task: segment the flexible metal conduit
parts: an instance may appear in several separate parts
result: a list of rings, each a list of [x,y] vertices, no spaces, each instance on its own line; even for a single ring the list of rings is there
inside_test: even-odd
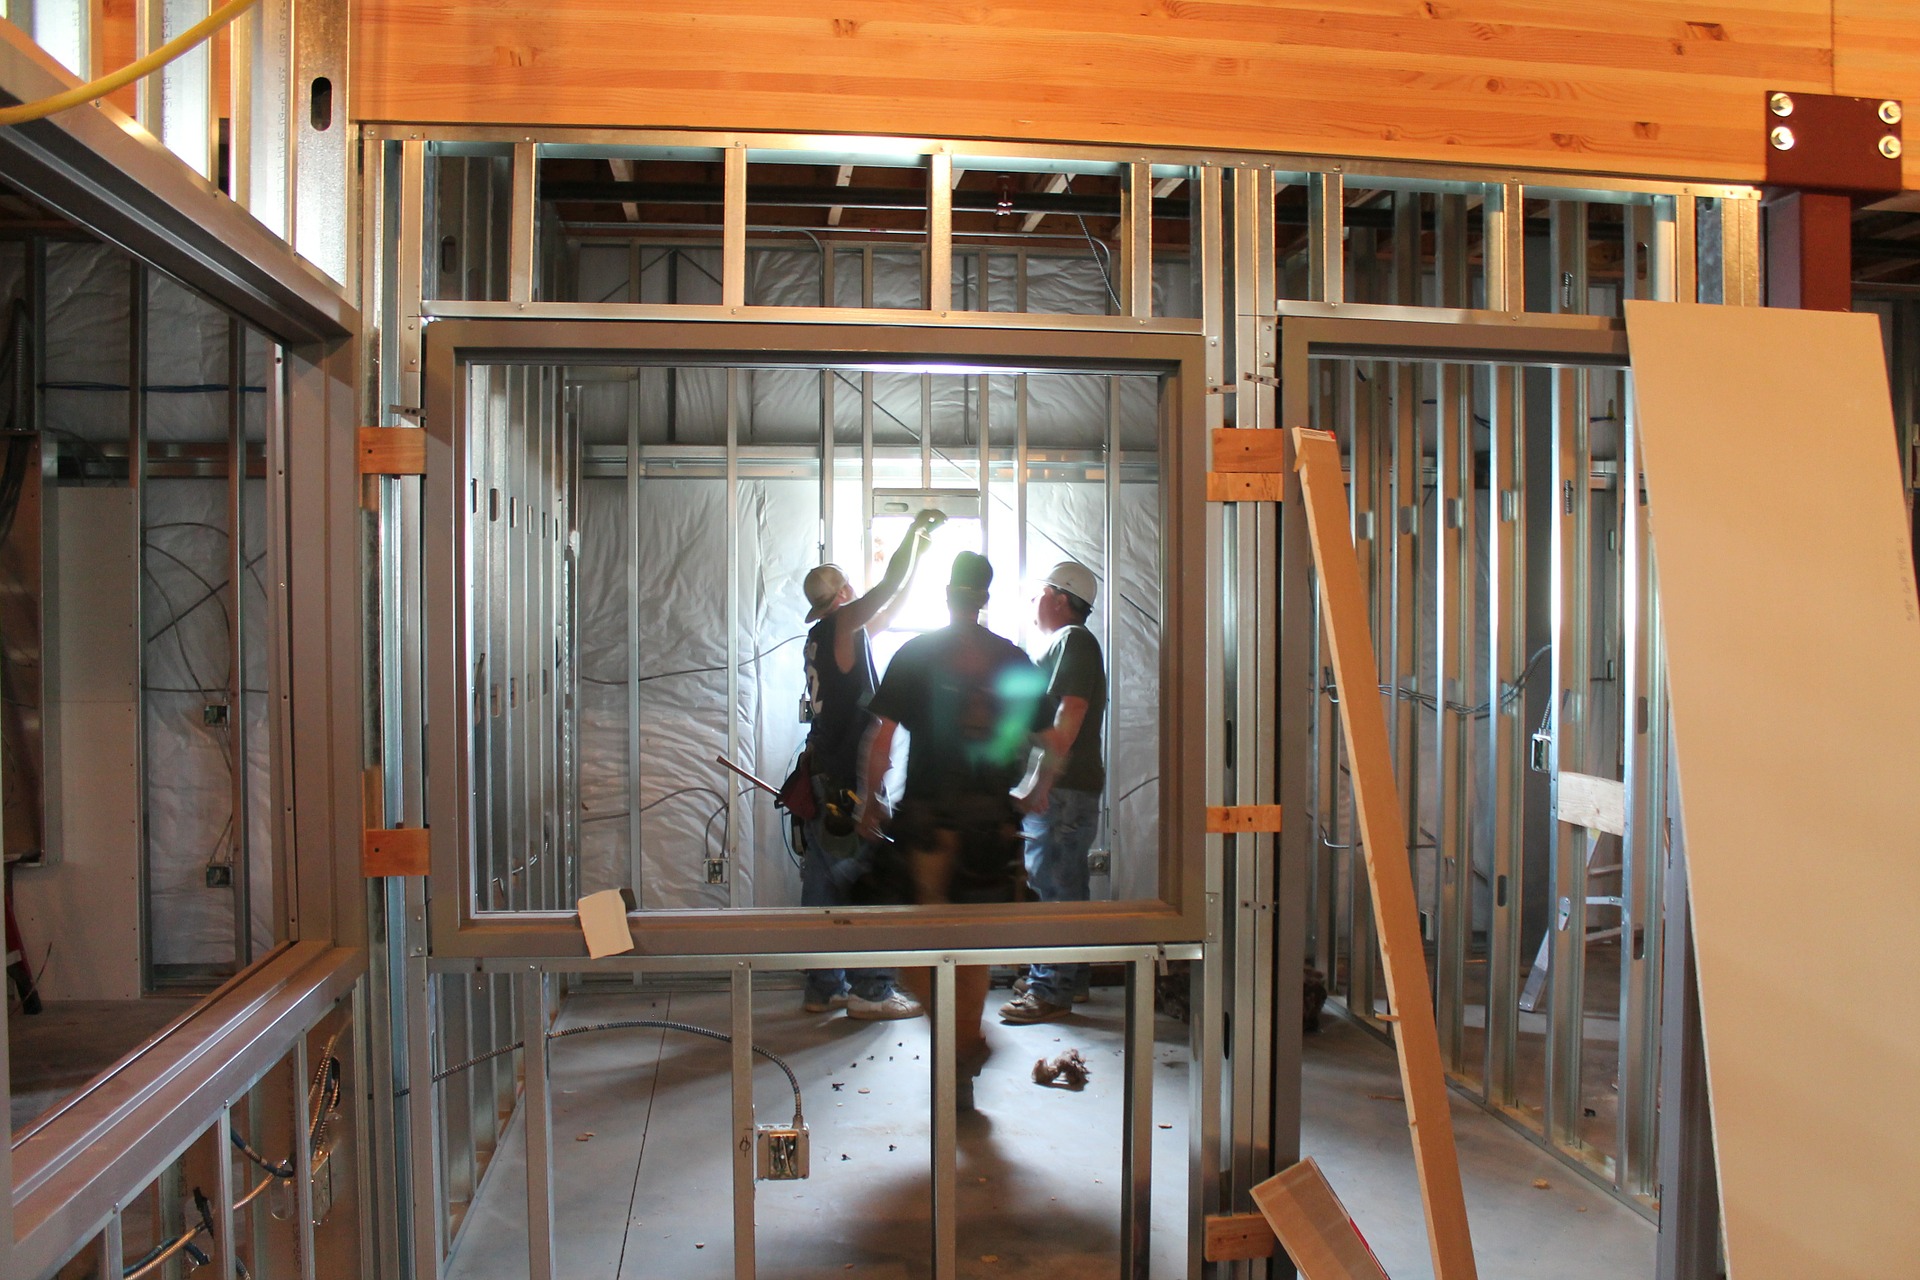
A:
[[[695,1025],[660,1019],[639,1019],[611,1021],[585,1025],[548,1033],[548,1041],[569,1036],[609,1030],[646,1028],[672,1030],[704,1037],[725,1043],[732,1043],[732,1035]],[[436,1083],[460,1072],[524,1047],[524,1041],[517,1041],[446,1068],[430,1077]],[[756,1044],[751,1046],[752,1051],[775,1064],[785,1073],[792,1091],[795,1105],[794,1120],[797,1126],[803,1117],[801,1090],[794,1072],[783,1058]],[[396,1097],[405,1096],[410,1090],[396,1090]]]
[[[210,1203],[197,1186],[192,1194],[201,1219],[170,1241],[162,1242],[122,1271],[122,1280],[143,1280],[180,1252],[187,1252],[196,1269],[212,1260],[192,1242],[204,1232],[211,1240],[215,1234]],[[308,1091],[309,1151],[317,1155],[325,1149],[325,1134],[340,1097],[340,1063],[334,1051],[338,1040],[337,1032],[324,1049]],[[232,1203],[235,1210],[247,1206],[277,1181],[290,1181],[298,1174],[291,1157],[277,1165],[264,1158],[238,1133],[228,1134],[232,1147],[268,1174],[245,1195]],[[250,1280],[250,1274],[238,1257],[234,1258],[237,1280]]]

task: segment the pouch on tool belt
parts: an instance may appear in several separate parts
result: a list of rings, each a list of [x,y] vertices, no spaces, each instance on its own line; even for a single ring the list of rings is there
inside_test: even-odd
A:
[[[818,805],[812,783],[810,753],[803,751],[797,760],[792,771],[782,785],[776,797],[775,805],[802,822],[812,821],[818,814]]]

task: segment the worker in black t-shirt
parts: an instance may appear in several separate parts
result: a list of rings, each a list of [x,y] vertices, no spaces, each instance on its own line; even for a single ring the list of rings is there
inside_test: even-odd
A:
[[[806,751],[816,803],[816,815],[802,824],[802,906],[846,906],[850,888],[865,872],[870,852],[851,829],[861,747],[872,719],[865,707],[876,686],[868,633],[886,629],[903,601],[921,552],[946,516],[935,509],[917,514],[878,584],[859,598],[838,565],[822,564],[808,573],[802,585],[811,607],[804,654],[810,725]],[[809,970],[803,1008],[815,1014],[844,1006],[848,1017],[861,1020],[887,1020],[920,1016],[923,1006],[896,988],[893,971],[887,969]]]
[[[1035,623],[1049,642],[1037,661],[1046,680],[1052,720],[1040,737],[1040,760],[1033,782],[1022,797],[1027,882],[1041,902],[1086,901],[1090,896],[1088,856],[1097,833],[1105,778],[1102,743],[1107,700],[1106,672],[1100,644],[1086,625],[1098,585],[1089,568],[1071,560],[1058,563],[1042,578],[1034,599]],[[1089,996],[1087,964],[1031,965],[1013,1000],[999,1008],[1001,1019],[1016,1025],[1060,1018]]]
[[[1011,794],[1025,772],[1033,732],[1040,728],[1044,679],[1021,649],[979,624],[992,578],[991,565],[980,555],[964,551],[956,557],[948,589],[950,625],[909,641],[894,657],[868,707],[875,718],[864,755],[859,829],[874,838],[888,827],[895,852],[905,860],[912,900],[920,904],[1009,902],[1013,898],[1016,862],[1020,855],[1019,814]],[[972,1108],[972,1081],[989,1053],[980,1023],[990,974],[984,966],[966,966],[957,971],[955,1017],[960,1105]],[[884,784],[897,727],[910,734],[899,810],[890,816],[886,809]],[[927,972],[917,969],[901,976],[926,1000]]]

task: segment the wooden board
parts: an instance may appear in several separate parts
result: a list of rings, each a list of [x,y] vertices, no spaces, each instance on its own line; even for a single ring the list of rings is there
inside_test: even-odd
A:
[[[1056,0],[977,6],[795,3],[791,0],[689,0],[669,6],[581,0],[562,6],[504,5],[488,0],[362,0],[353,7],[352,109],[355,120],[781,130],[1291,151],[1748,181],[1764,174],[1763,92],[1834,89],[1835,0],[1722,0],[1702,8],[1633,0],[1476,0],[1475,4],[1281,0],[1261,5]],[[1905,39],[1920,22],[1907,0],[1838,0]]]
[[[1563,770],[1558,776],[1558,821],[1619,836],[1625,835],[1625,795],[1623,782]]]
[[[1209,472],[1206,478],[1207,498],[1208,502],[1278,502],[1282,500],[1283,479],[1282,475],[1248,472]]]
[[[1920,7],[1911,0],[1833,0],[1833,90],[1837,94],[1868,97],[1889,97],[1903,101],[1905,149],[1902,158],[1905,188],[1920,189]]]
[[[1304,1280],[1388,1280],[1386,1275],[1314,1160],[1307,1158],[1252,1188],[1251,1195]]]
[[[360,427],[358,433],[359,471],[363,475],[424,475],[426,466],[425,431],[418,428],[394,428]]]
[[[1235,806],[1208,806],[1206,812],[1206,829],[1208,833],[1230,834],[1252,832],[1280,832],[1282,828],[1282,807],[1278,805],[1239,805]]]
[[[1273,430],[1254,430],[1230,428],[1216,428],[1211,432],[1213,471],[1221,472],[1283,473],[1286,463],[1283,432]]]
[[[1872,315],[1629,302],[1627,311],[1652,539],[1659,575],[1711,1104],[1731,1275],[1739,1280],[1818,1276],[1827,1280],[1920,1275],[1920,1110],[1914,1102],[1920,1063],[1920,619],[1878,323]]]
[[[1476,1275],[1453,1131],[1403,823],[1359,567],[1349,533],[1349,512],[1338,444],[1330,434],[1293,427],[1296,456],[1347,751],[1390,1004],[1396,1019],[1394,1039],[1406,1101],[1436,1280],[1466,1280]]]
[[[1266,1218],[1261,1213],[1214,1215],[1205,1218],[1203,1256],[1206,1261],[1236,1261],[1272,1257],[1278,1247],[1278,1240]]]
[[[429,832],[423,828],[394,828],[390,829],[368,829],[363,832],[362,853],[362,875],[368,877],[427,875],[429,868]]]

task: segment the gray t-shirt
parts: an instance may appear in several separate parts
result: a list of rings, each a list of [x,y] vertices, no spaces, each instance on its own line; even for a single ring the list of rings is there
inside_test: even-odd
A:
[[[1078,791],[1099,791],[1104,787],[1105,775],[1102,751],[1103,723],[1107,705],[1106,675],[1100,643],[1084,625],[1072,624],[1057,631],[1036,663],[1047,679],[1048,723],[1061,697],[1084,698],[1088,708],[1055,786]]]

